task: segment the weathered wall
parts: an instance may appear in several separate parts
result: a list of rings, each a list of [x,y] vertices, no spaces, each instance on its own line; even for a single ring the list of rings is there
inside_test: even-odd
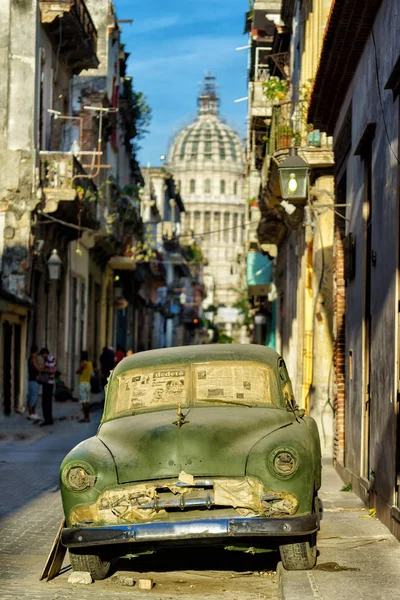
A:
[[[372,248],[376,253],[376,266],[372,268],[371,281],[372,342],[371,353],[371,412],[370,469],[376,473],[374,488],[386,510],[381,507],[381,517],[390,526],[390,506],[395,500],[395,395],[397,388],[396,356],[397,300],[397,265],[399,231],[398,220],[398,166],[391,150],[386,136],[378,89],[373,40],[370,35],[359,64],[336,127],[336,135],[339,131],[347,108],[352,98],[352,147],[347,164],[347,200],[351,205],[347,230],[356,235],[356,270],[355,279],[349,283],[347,291],[346,324],[346,356],[353,352],[353,379],[347,377],[346,396],[346,468],[356,477],[363,475],[361,464],[362,447],[363,379],[364,367],[362,345],[364,330],[362,315],[364,296],[364,245],[365,215],[362,208],[364,184],[364,170],[362,158],[353,154],[367,123],[376,123],[376,132],[372,144]],[[398,2],[388,0],[382,4],[374,25],[381,92],[388,132],[394,152],[398,154],[398,98],[394,103],[392,93],[383,89],[400,53],[400,40],[398,33],[400,22]]]
[[[332,298],[333,294],[333,277],[332,268],[333,250],[334,212],[328,208],[318,208],[319,205],[332,204],[334,181],[331,175],[320,176],[315,182],[314,190],[322,190],[314,200],[315,226],[313,240],[313,268],[312,345],[313,354],[312,373],[312,380],[309,403],[310,407],[310,414],[317,422],[321,439],[322,450],[327,455],[332,456],[333,448],[333,318]]]
[[[6,212],[4,235],[4,251],[2,259],[3,272],[2,277],[4,289],[23,298],[26,294],[26,276],[30,228],[30,212],[36,203],[35,186],[37,180],[35,155],[36,133],[37,88],[36,84],[37,72],[36,68],[37,46],[37,0],[4,0],[0,7],[0,20],[2,27],[0,54],[0,73],[2,81],[0,92],[0,161],[2,165],[0,172],[0,196],[2,204],[1,209]]]

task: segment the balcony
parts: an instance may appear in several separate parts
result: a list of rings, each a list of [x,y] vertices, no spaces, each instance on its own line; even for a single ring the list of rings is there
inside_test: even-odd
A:
[[[318,130],[313,129],[313,126],[307,123],[308,102],[304,100],[297,100],[282,103],[273,107],[269,143],[269,149],[268,153],[271,157],[276,153],[284,150],[288,150],[291,146],[313,150],[313,149],[331,152],[332,148],[332,140]]]
[[[264,80],[258,80],[260,81],[249,82],[249,101],[251,113],[251,118],[260,117],[271,117],[272,113],[272,103],[265,96],[263,88]]]
[[[45,198],[45,205],[43,212],[48,213],[52,213],[58,210],[60,202],[72,202],[79,200],[91,205],[90,212],[92,216],[96,216],[97,208],[97,189],[92,180],[87,178],[87,175],[83,167],[73,154],[62,152],[52,152],[40,151],[40,178],[42,190]]]
[[[41,22],[48,36],[54,47],[59,49],[61,54],[65,59],[72,74],[77,75],[84,69],[97,68],[99,64],[96,54],[97,46],[97,32],[84,0],[39,0],[41,18]]]

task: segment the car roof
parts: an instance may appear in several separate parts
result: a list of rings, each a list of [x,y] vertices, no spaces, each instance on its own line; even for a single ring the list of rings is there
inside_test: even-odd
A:
[[[270,348],[254,344],[211,344],[209,345],[197,345],[144,351],[125,358],[118,364],[114,370],[114,375],[118,375],[126,371],[138,368],[173,364],[180,363],[188,364],[193,363],[216,361],[247,361],[264,363],[276,368],[277,360],[280,355],[274,350]]]

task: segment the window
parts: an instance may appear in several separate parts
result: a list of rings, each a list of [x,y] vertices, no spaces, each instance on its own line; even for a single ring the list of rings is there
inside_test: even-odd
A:
[[[215,232],[215,240],[219,242],[220,236],[221,214],[220,212],[219,212],[215,212],[214,214],[214,218],[213,229]]]
[[[238,235],[238,215],[236,212],[233,216],[233,222],[232,237],[232,241],[235,242],[237,241]]]
[[[208,194],[209,193],[211,192],[211,181],[208,179],[206,179],[204,183],[204,193]]]
[[[185,212],[184,220],[185,226],[185,231],[189,232],[191,227],[191,212]]]
[[[209,233],[210,231],[210,212],[208,211],[207,210],[204,214],[204,233]]]
[[[229,240],[229,235],[230,219],[230,215],[227,211],[226,213],[224,213],[223,236],[224,242],[228,242]]]
[[[234,182],[233,191],[234,195],[237,195],[237,183],[236,181]]]
[[[190,182],[190,193],[195,193],[196,187],[196,183],[194,179],[191,179]]]
[[[220,194],[225,194],[225,180],[221,180],[220,183]]]
[[[200,228],[200,213],[199,211],[195,211],[194,214],[194,233],[197,234],[201,233]]]

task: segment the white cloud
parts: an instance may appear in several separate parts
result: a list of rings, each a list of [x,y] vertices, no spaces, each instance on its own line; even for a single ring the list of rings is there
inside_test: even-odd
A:
[[[154,44],[153,54],[143,58],[133,54],[130,64],[130,70],[134,76],[146,74],[150,77],[159,77],[164,81],[172,78],[176,73],[180,73],[188,68],[192,68],[200,71],[218,69],[236,62],[237,56],[235,48],[238,38],[233,36],[227,37],[203,35],[198,35],[171,42],[164,42],[161,53],[159,45]]]
[[[155,31],[169,28],[180,24],[182,20],[179,15],[171,15],[169,16],[160,17],[156,17],[149,19],[144,19],[135,21],[134,25],[134,29],[133,33],[129,33],[127,37],[131,37],[147,33],[151,33]]]

